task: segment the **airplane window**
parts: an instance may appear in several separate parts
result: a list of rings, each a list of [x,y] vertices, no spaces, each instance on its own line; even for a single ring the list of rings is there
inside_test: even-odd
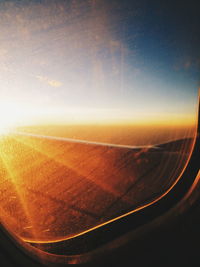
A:
[[[14,236],[23,242],[48,253],[54,245],[55,254],[67,255],[68,247],[59,252],[59,243],[78,237],[111,222],[152,205],[170,191],[179,180],[190,158],[196,137],[199,76],[199,39],[195,9],[182,3],[182,9],[179,10],[178,0],[171,4],[166,1],[146,1],[92,0],[80,1],[76,0],[18,1],[11,0],[0,2],[0,30],[1,34],[0,63],[0,208],[0,219],[3,226]]]

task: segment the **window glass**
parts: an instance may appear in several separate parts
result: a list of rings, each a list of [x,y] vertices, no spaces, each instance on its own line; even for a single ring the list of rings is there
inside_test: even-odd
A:
[[[199,43],[198,24],[195,7],[182,5],[181,11],[176,1],[171,5],[166,1],[116,1],[93,0],[79,1],[75,0],[61,1],[13,1],[0,2],[0,30],[1,34],[0,63],[0,196],[0,220],[10,231],[26,242],[53,242],[70,238],[152,203],[169,191],[181,176],[192,151],[196,131],[199,76]]]

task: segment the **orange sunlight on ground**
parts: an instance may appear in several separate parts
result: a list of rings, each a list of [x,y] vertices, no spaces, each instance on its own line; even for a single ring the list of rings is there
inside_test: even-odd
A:
[[[64,125],[41,125],[25,127],[19,127],[17,130],[21,132],[43,135],[61,137],[83,140],[108,143],[113,144],[130,145],[134,146],[141,145],[153,145],[179,139],[182,139],[194,136],[195,128],[194,124],[190,124],[185,126],[169,125],[171,126],[157,124],[153,125],[114,124],[107,125],[103,124],[85,124],[74,125],[72,124],[67,126],[63,124]]]
[[[0,175],[1,221],[10,229],[24,240],[50,242],[71,237],[84,231],[103,223],[154,200],[170,187],[176,180],[184,167],[191,151],[192,139],[186,139],[169,143],[156,148],[131,148],[73,142],[62,140],[58,140],[36,136],[32,137],[22,133],[14,133],[0,138]],[[111,143],[126,143],[134,145],[141,144],[141,135],[147,144],[161,142],[159,132],[152,142],[144,131],[138,131],[134,134],[133,128],[125,135],[127,128],[121,130],[112,126],[109,130],[105,127],[99,133],[99,126],[91,128],[84,126],[72,129],[61,126],[53,130],[53,126],[48,129],[43,126],[30,129],[34,133],[82,138],[86,139],[97,136],[95,141],[105,141]],[[174,137],[193,137],[191,132],[177,131]],[[168,134],[163,132],[164,140],[173,139],[169,128]],[[151,137],[155,135],[156,129],[152,130]]]

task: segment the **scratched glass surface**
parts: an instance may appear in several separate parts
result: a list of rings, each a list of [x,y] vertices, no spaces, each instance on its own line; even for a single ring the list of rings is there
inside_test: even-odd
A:
[[[6,228],[26,242],[53,242],[70,238],[151,204],[158,200],[173,187],[180,177],[189,159],[195,138],[197,118],[199,59],[197,21],[193,19],[195,11],[192,7],[187,9],[187,18],[190,18],[190,24],[185,17],[186,7],[182,6],[182,12],[175,3],[172,9],[169,3],[149,3],[149,1],[106,1],[102,0],[74,1],[13,1],[0,2],[0,176],[0,220]]]

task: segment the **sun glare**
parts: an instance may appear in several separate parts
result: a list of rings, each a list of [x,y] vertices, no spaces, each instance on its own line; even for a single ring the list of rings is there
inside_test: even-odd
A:
[[[9,132],[10,131],[9,127],[0,127],[0,136],[7,135]]]
[[[0,136],[8,134],[14,128],[18,125],[20,124],[20,123],[23,119],[23,113],[26,113],[25,110],[23,111],[24,110],[15,104],[11,103],[0,103]]]
[[[13,131],[13,130],[16,125],[14,121],[15,120],[10,120],[9,117],[9,116],[4,118],[0,117],[0,136],[3,136],[9,134],[9,132]]]

